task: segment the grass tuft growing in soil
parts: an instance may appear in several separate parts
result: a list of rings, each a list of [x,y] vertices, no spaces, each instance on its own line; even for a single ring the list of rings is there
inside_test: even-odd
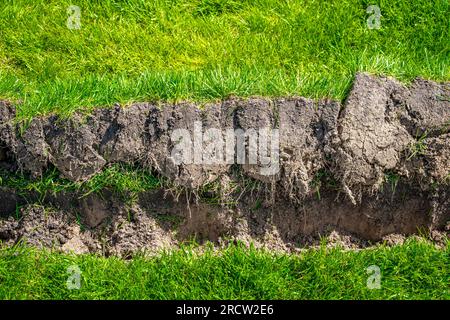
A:
[[[450,277],[450,243],[438,250],[433,244],[417,239],[409,239],[404,244],[391,247],[382,245],[371,249],[356,251],[347,251],[340,248],[328,248],[324,245],[318,249],[309,249],[294,255],[270,252],[240,245],[233,245],[218,251],[206,246],[199,254],[198,247],[186,247],[176,251],[165,252],[153,257],[136,256],[128,262],[115,257],[102,257],[91,255],[71,255],[28,248],[23,245],[0,249],[0,299],[450,299],[449,283]],[[373,274],[367,270],[380,269],[380,289],[370,289],[367,284]],[[67,283],[75,269],[81,272],[79,289],[68,290]]]
[[[28,175],[21,173],[8,171],[0,168],[0,187],[8,187],[12,189],[20,195],[26,197],[31,193],[36,193],[42,201],[48,195],[63,192],[76,192],[83,197],[93,193],[100,193],[105,190],[108,190],[115,193],[120,199],[125,200],[132,198],[141,192],[160,188],[164,183],[164,178],[156,176],[149,170],[127,164],[120,163],[107,166],[103,170],[86,181],[82,182],[74,182],[62,177],[58,170],[54,168],[48,170],[38,179],[32,179]]]

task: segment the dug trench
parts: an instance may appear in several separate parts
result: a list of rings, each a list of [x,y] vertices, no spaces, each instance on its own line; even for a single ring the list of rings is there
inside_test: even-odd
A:
[[[9,245],[23,240],[32,245],[56,248],[79,253],[90,252],[128,256],[137,251],[155,252],[194,239],[199,242],[212,241],[218,245],[239,241],[281,250],[295,250],[304,245],[313,245],[325,235],[351,245],[362,246],[375,242],[424,232],[440,239],[448,237],[450,216],[450,84],[417,79],[407,86],[393,79],[358,72],[346,100],[342,103],[331,99],[313,100],[299,97],[279,98],[230,98],[217,103],[195,104],[142,103],[96,109],[90,114],[76,113],[67,118],[56,115],[35,117],[25,126],[17,119],[15,106],[7,101],[0,102],[0,165],[3,173],[0,194],[0,240]],[[208,128],[254,130],[265,128],[279,129],[279,170],[272,175],[262,174],[263,164],[193,164],[174,161],[172,132],[182,129],[193,134],[195,123],[201,123],[204,131]],[[146,169],[165,182],[157,188],[141,191],[128,197],[107,188],[88,194],[81,190],[55,190],[42,195],[31,189],[21,190],[7,182],[11,175],[21,174],[37,181],[50,170],[57,170],[61,178],[76,183],[82,183],[114,164],[126,164]]]

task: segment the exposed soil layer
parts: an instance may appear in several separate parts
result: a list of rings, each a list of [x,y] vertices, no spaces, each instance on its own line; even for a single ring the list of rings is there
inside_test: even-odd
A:
[[[450,218],[450,84],[417,79],[408,87],[394,80],[361,73],[357,75],[352,89],[345,103],[325,99],[317,101],[303,98],[269,99],[229,99],[222,102],[198,106],[188,103],[160,105],[145,103],[99,109],[88,115],[76,114],[66,120],[55,115],[34,118],[24,130],[15,122],[15,107],[6,101],[0,102],[0,166],[8,171],[20,170],[37,179],[49,168],[57,168],[63,177],[76,182],[87,180],[112,163],[127,163],[147,168],[170,181],[182,194],[175,195],[162,189],[140,193],[137,201],[124,203],[113,193],[104,190],[102,194],[83,197],[75,192],[48,196],[37,205],[37,195],[18,195],[15,190],[4,188],[0,189],[0,240],[12,243],[24,239],[33,244],[58,247],[79,252],[98,252],[125,256],[136,250],[159,250],[193,238],[217,242],[242,240],[280,249],[287,249],[314,242],[320,236],[336,231],[349,237],[357,244],[389,238],[391,234],[414,234],[421,230],[431,233],[448,229]],[[279,171],[272,175],[263,174],[266,167],[262,164],[178,164],[171,153],[174,145],[170,135],[177,129],[184,129],[195,135],[195,122],[200,122],[203,128],[257,130],[262,128],[279,129]],[[215,205],[197,197],[200,188],[213,182],[217,186],[210,192],[220,201]]]

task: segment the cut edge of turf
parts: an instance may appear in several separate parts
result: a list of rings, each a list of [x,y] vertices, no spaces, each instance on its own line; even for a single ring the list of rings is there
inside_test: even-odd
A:
[[[294,89],[276,88],[276,85],[266,91],[258,86],[257,82],[251,82],[257,87],[243,90],[239,89],[227,88],[237,81],[235,78],[230,78],[225,85],[222,81],[208,83],[192,84],[193,87],[184,87],[190,77],[180,77],[179,82],[170,80],[172,74],[169,74],[167,82],[157,90],[146,88],[147,83],[158,82],[158,78],[167,78],[167,74],[150,74],[152,81],[144,81],[148,76],[141,76],[135,81],[125,80],[120,76],[114,75],[120,80],[109,82],[98,81],[101,89],[96,88],[94,84],[97,80],[89,79],[84,82],[69,83],[61,82],[47,84],[54,92],[50,95],[40,94],[38,90],[22,95],[7,93],[15,90],[10,88],[4,92],[0,91],[0,98],[13,104],[17,110],[16,121],[21,123],[25,126],[34,118],[56,115],[62,118],[68,118],[76,112],[87,116],[97,109],[112,108],[118,105],[125,108],[138,103],[148,103],[160,106],[168,104],[194,104],[198,106],[214,103],[220,103],[231,98],[248,99],[267,99],[296,98],[301,97],[316,100],[331,99],[344,103],[353,85],[357,73],[364,73],[379,77],[395,79],[407,87],[416,79],[430,80],[439,83],[446,83],[450,82],[450,77],[426,77],[418,75],[410,76],[404,76],[394,73],[387,73],[361,69],[356,71],[350,76],[343,77],[342,81],[338,82],[333,78],[328,78],[317,79],[304,86],[300,85],[301,79],[295,86],[300,86]],[[120,93],[121,89],[127,91],[136,88],[145,88],[137,94]],[[97,94],[102,91],[114,91],[106,95]],[[173,90],[177,91],[177,85],[182,92],[173,94]],[[20,79],[16,77],[13,83],[17,83]],[[218,87],[219,89],[209,92],[214,87]],[[120,85],[124,80],[126,85]],[[79,94],[74,86],[79,88]],[[333,82],[338,84],[329,86]],[[195,71],[190,73],[195,76]],[[104,79],[101,75],[98,79]],[[0,69],[0,80],[2,71]],[[175,78],[179,77],[174,73]]]

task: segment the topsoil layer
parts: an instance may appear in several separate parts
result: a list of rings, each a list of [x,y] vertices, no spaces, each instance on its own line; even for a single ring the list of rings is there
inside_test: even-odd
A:
[[[134,202],[124,202],[106,189],[99,195],[83,197],[75,193],[55,194],[38,200],[31,192],[27,197],[7,188],[0,189],[0,239],[12,244],[22,239],[37,245],[57,247],[78,252],[98,252],[123,255],[142,249],[153,251],[193,238],[220,242],[241,240],[283,249],[295,247],[336,231],[360,243],[392,238],[392,234],[412,234],[422,231],[441,237],[450,226],[450,84],[417,79],[408,87],[392,79],[360,73],[356,76],[352,89],[344,103],[327,99],[317,101],[304,98],[264,99],[260,98],[232,99],[200,106],[186,103],[172,105],[140,103],[131,106],[97,109],[91,115],[75,114],[67,120],[54,115],[34,118],[24,132],[15,122],[15,107],[6,101],[0,102],[0,165],[3,169],[28,173],[33,178],[38,178],[49,168],[57,168],[62,176],[73,181],[85,181],[112,163],[128,163],[148,168],[170,181],[171,189],[142,192]],[[280,171],[274,176],[261,175],[261,165],[235,165],[177,164],[171,156],[173,145],[170,134],[176,129],[186,129],[193,133],[195,121],[201,121],[203,128],[242,129],[279,128],[280,148]],[[205,185],[210,185],[211,197],[219,199],[217,204],[206,204],[198,195]],[[15,208],[24,204],[18,214]]]

